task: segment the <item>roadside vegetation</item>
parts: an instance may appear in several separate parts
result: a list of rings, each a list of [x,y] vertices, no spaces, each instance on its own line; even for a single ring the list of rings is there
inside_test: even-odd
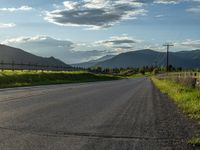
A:
[[[188,144],[195,146],[200,146],[200,138],[194,138],[196,137],[192,138],[192,139],[188,141]]]
[[[128,77],[126,78],[137,77],[147,76],[155,75],[159,73],[166,73],[166,67],[164,66],[159,66],[153,65],[151,66],[146,66],[139,68],[135,67],[119,68],[103,68],[98,66],[85,69],[83,68],[78,68],[76,69],[81,69],[85,70],[89,72],[105,74],[109,74],[115,76]],[[171,65],[169,65],[169,68],[168,68],[170,72],[178,72],[187,71],[185,70],[184,70],[180,67],[178,67],[176,68]]]
[[[81,71],[58,71],[26,70],[5,70],[1,69],[0,72],[0,88],[16,87],[25,86],[41,85],[58,84],[72,83],[91,82],[100,81],[115,80],[127,78],[143,77],[147,77],[157,73],[158,71],[162,71],[163,69],[162,68],[156,69],[158,68],[151,66],[152,67],[145,66],[147,67],[139,68],[135,68],[131,67],[125,68],[114,68],[112,69],[108,68],[94,67],[86,69],[82,68],[74,68],[74,70],[83,70]]]
[[[135,68],[131,67],[125,68],[106,68],[96,67],[88,68],[87,71],[90,72],[95,73],[106,74],[114,76],[119,76],[123,78],[131,78],[149,76],[154,72],[155,68],[153,66],[151,67],[145,66],[147,67],[139,68]]]
[[[178,84],[174,82],[167,80],[160,80],[154,77],[152,79],[155,84],[163,93],[167,93],[178,105],[179,107],[183,109],[183,111],[189,114],[189,116],[195,119],[200,119],[200,90],[198,89],[193,88],[185,86],[185,85]]]
[[[187,86],[185,83],[181,84],[180,82],[178,83],[174,81],[165,79],[159,79],[155,77],[152,77],[152,80],[157,87],[161,90],[161,92],[168,94],[175,102],[178,106],[180,108],[190,117],[199,121],[199,126],[200,124],[200,89],[190,86],[190,84]],[[196,137],[187,142],[190,144],[195,145],[200,145],[200,138]]]
[[[139,77],[148,76],[151,74],[149,70],[142,68],[143,69],[135,68],[130,68],[122,69],[124,68],[118,69],[119,68],[111,69],[103,69],[99,67],[95,67],[97,68],[81,69],[75,69],[78,70],[84,70],[82,71],[51,71],[31,70],[1,70],[0,73],[0,88],[16,87],[25,86],[43,85],[56,84],[76,83],[89,82],[102,81],[115,80],[127,78],[132,78]]]
[[[23,86],[41,85],[56,84],[72,83],[91,82],[99,81],[116,80],[121,78],[117,76],[115,76],[104,74],[100,74],[90,73],[86,71],[74,71],[69,72],[59,71],[19,71],[3,70],[5,71],[0,71],[0,88],[16,87]]]

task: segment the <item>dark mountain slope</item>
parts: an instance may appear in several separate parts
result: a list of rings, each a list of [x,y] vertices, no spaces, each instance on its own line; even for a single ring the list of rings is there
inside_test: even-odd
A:
[[[106,60],[110,59],[114,57],[114,55],[108,55],[104,56],[98,59],[89,61],[87,62],[85,62],[77,64],[73,64],[72,66],[76,67],[87,68],[95,66],[97,63],[102,62]]]
[[[9,46],[4,45],[0,45],[0,62],[9,63],[22,64],[20,63],[27,64],[34,64],[48,66],[54,66],[71,67],[60,60],[53,57],[47,58],[34,55],[30,53],[24,51],[20,49],[11,47]]]
[[[106,68],[133,67],[137,67],[150,66],[154,65],[165,66],[166,64],[166,53],[162,52],[153,51],[153,50],[146,49],[144,50],[133,51],[129,52],[120,54],[116,56],[111,59],[95,64],[104,68]],[[200,68],[200,50],[197,50],[193,51],[188,51],[174,52],[170,52],[169,57],[169,63],[175,67],[192,68]]]

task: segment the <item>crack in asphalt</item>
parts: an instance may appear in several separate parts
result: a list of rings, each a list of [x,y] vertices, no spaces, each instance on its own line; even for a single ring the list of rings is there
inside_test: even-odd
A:
[[[83,138],[83,137],[87,138],[100,139],[119,140],[128,141],[132,141],[139,140],[144,141],[148,140],[159,141],[174,141],[172,142],[181,141],[185,141],[188,139],[184,138],[160,138],[154,137],[136,136],[126,136],[114,135],[110,135],[94,133],[74,132],[56,131],[36,131],[32,130],[20,129],[5,127],[0,127],[0,130],[4,130],[13,131],[21,133],[30,134],[47,137],[64,137],[62,138],[76,137]]]

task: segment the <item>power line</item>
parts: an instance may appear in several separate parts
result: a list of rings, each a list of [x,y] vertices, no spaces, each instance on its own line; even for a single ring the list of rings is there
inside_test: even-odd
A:
[[[169,44],[164,44],[163,46],[167,47],[167,73],[169,70],[169,48],[175,45],[171,44],[167,43]]]

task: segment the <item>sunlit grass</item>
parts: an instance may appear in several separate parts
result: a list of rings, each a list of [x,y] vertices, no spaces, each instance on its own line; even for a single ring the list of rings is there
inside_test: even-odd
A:
[[[191,118],[200,119],[200,91],[199,89],[195,89],[184,86],[173,82],[168,80],[160,80],[156,78],[152,78],[152,79],[155,84],[163,93],[167,93],[176,103],[179,107],[183,109],[184,112],[188,113],[188,114]]]
[[[152,77],[152,80],[157,87],[161,90],[161,92],[168,94],[175,102],[178,106],[180,108],[190,117],[193,119],[195,119],[199,120],[200,118],[200,90],[184,86],[185,85],[178,84],[168,80],[160,80],[154,77]],[[190,144],[200,146],[200,138],[193,138],[187,142]]]
[[[25,86],[36,85],[56,84],[71,83],[88,82],[101,81],[108,80],[112,80],[119,79],[119,77],[115,77],[111,75],[95,74],[84,71],[19,71],[3,70],[5,71],[0,71],[0,88],[11,87]]]
[[[50,73],[48,74],[53,73],[64,73],[73,74],[86,73],[86,71],[44,71],[40,70],[36,71],[32,70],[33,71],[27,70],[22,70],[24,71],[20,70],[14,70],[16,71],[8,70],[2,70],[4,71],[0,70],[0,75],[3,75],[1,74],[6,75],[14,75],[19,74],[17,75],[24,74],[35,74],[46,73]]]
[[[152,75],[150,72],[146,72],[145,74],[141,74],[141,73],[134,74],[130,76],[126,76],[129,78],[133,78],[142,77],[148,77]]]
[[[196,146],[200,146],[200,138],[194,138],[196,137],[192,138],[192,139],[188,141],[188,145],[189,144]]]

